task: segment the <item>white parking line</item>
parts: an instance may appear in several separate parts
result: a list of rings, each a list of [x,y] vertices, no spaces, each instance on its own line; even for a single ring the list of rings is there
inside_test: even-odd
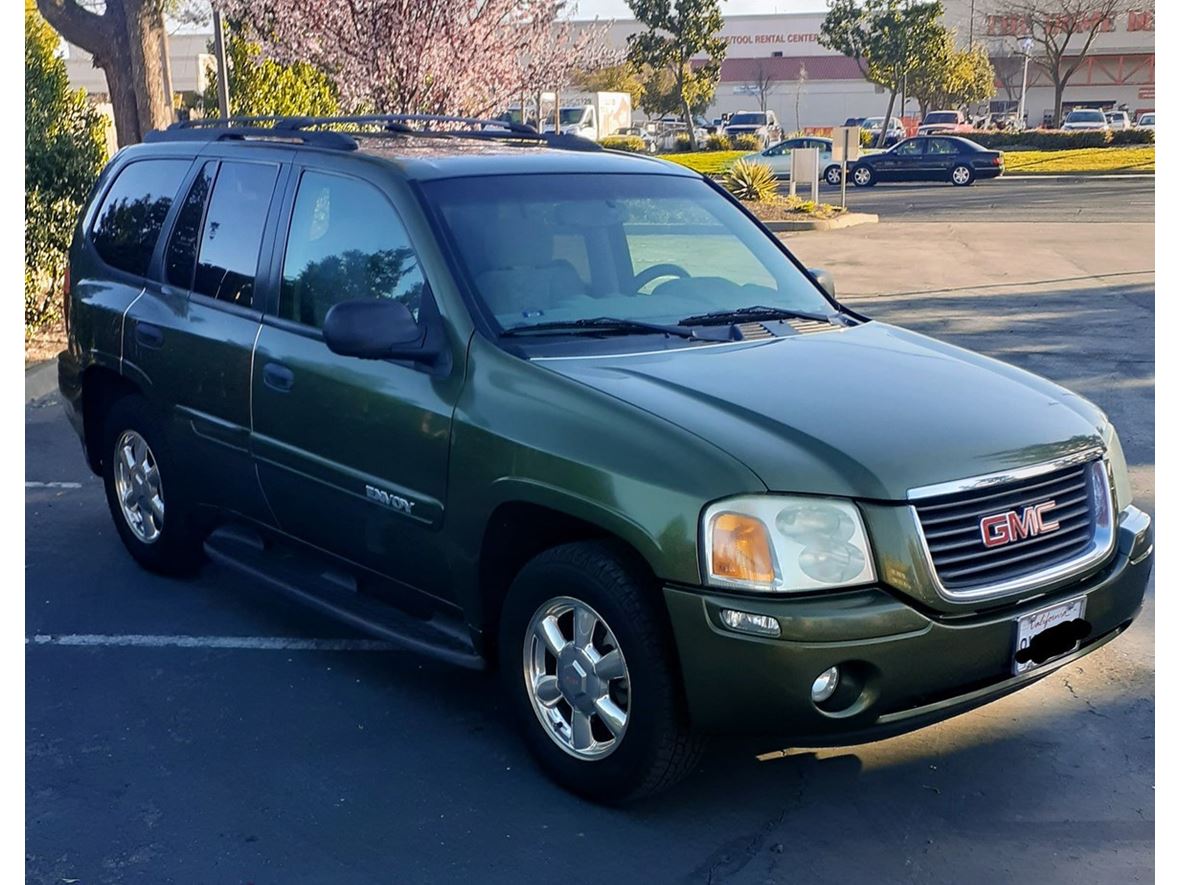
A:
[[[293,651],[358,651],[381,652],[397,650],[397,646],[385,641],[362,639],[327,639],[280,637],[154,635],[129,634],[123,635],[77,634],[46,635],[38,634],[26,640],[26,644],[83,647],[118,647],[232,649]]]
[[[52,481],[48,482],[30,481],[26,481],[25,488],[50,488],[73,489],[81,488],[83,484],[76,482],[70,482]]]

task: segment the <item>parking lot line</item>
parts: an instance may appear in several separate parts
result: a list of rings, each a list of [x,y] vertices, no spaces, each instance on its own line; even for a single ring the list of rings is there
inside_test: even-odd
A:
[[[26,481],[25,488],[50,488],[77,489],[82,487],[82,483],[74,482],[52,481],[48,482],[32,481]]]
[[[397,646],[381,640],[240,636],[204,636],[128,634],[120,635],[85,634],[38,634],[25,641],[37,645],[88,647],[122,647],[226,649],[296,651],[355,651],[380,652],[397,650]]]

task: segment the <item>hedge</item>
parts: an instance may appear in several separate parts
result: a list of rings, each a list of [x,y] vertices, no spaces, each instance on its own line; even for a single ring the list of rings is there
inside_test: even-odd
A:
[[[604,148],[628,152],[642,153],[646,153],[646,146],[644,140],[640,136],[632,135],[612,135],[604,138],[601,143]]]
[[[1047,150],[1059,150],[1113,146],[1154,144],[1154,132],[1150,130],[1132,129],[1114,131],[1092,130],[1072,132],[1049,130],[1028,130],[1021,132],[987,131],[964,133],[963,136],[985,147],[1009,150],[1024,149]]]

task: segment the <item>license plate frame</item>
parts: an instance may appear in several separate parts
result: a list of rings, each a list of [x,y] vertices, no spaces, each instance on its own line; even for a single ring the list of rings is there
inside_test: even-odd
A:
[[[1017,660],[1017,654],[1037,636],[1049,629],[1072,620],[1085,618],[1086,596],[1081,596],[1039,609],[1017,618],[1014,623],[1014,639],[1012,655],[1012,671],[1014,675],[1020,675],[1047,665],[1061,657],[1074,651],[1080,644],[1080,640],[1071,648],[1041,662]]]

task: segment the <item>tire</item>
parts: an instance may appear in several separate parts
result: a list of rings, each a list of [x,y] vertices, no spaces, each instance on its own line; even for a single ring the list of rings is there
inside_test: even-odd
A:
[[[876,179],[875,175],[870,167],[861,165],[853,168],[850,177],[855,187],[870,187],[876,184]]]
[[[950,175],[950,180],[953,185],[958,186],[967,186],[973,183],[975,176],[971,167],[963,164],[959,164],[952,169]]]
[[[114,402],[105,416],[102,435],[102,473],[109,509],[120,537],[133,558],[144,568],[160,574],[180,575],[192,573],[201,563],[203,534],[198,530],[182,476],[174,467],[170,451],[154,414],[142,396],[126,396]],[[124,452],[130,452],[136,464],[121,470],[117,461]],[[135,499],[125,509],[121,489],[128,490]],[[138,526],[132,511],[140,513]]]
[[[541,553],[523,568],[512,584],[502,610],[498,643],[501,678],[523,738],[540,767],[562,787],[594,801],[617,804],[666,790],[694,769],[705,742],[689,728],[672,636],[661,599],[641,563],[629,551],[598,541],[566,544]],[[589,635],[595,654],[621,653],[611,670],[624,675],[601,679],[581,652],[573,622],[585,611],[597,621]],[[613,715],[583,714],[583,746],[577,747],[576,704],[596,707],[589,698],[598,695]],[[550,615],[559,630],[563,656],[571,654],[570,665],[563,668],[552,651],[554,643],[541,640]],[[545,673],[549,691],[532,690],[538,672]],[[546,695],[554,699],[546,705],[536,698]]]
[[[832,186],[839,186],[841,182],[841,168],[837,165],[831,165],[824,171],[824,179],[826,183]]]

